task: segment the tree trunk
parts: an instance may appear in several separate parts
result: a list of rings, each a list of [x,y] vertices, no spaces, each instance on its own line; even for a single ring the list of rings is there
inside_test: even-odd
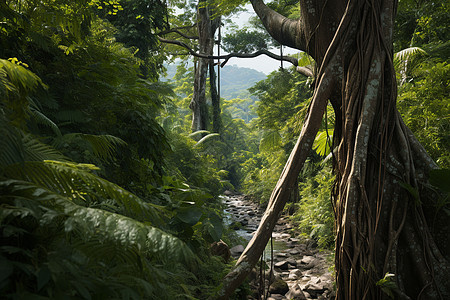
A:
[[[333,193],[336,221],[336,269],[337,299],[387,299],[391,295],[397,299],[450,299],[450,269],[448,247],[448,234],[437,244],[429,225],[434,221],[428,217],[438,217],[444,228],[449,228],[449,220],[432,213],[435,203],[427,186],[428,172],[437,167],[402,121],[395,104],[397,96],[395,74],[393,67],[392,33],[397,2],[393,0],[372,0],[300,1],[302,17],[294,24],[267,8],[261,0],[252,0],[253,7],[271,35],[280,42],[287,41],[298,49],[306,51],[315,59],[319,68],[314,97],[299,140],[271,197],[267,210],[255,235],[224,283],[224,296],[229,295],[228,288],[237,284],[232,280],[254,266],[268,240],[275,221],[282,209],[287,195],[281,195],[285,189],[290,191],[311,146],[316,130],[316,118],[328,98],[332,102],[336,117],[334,144],[337,153],[334,158],[336,181]],[[416,199],[405,187],[417,190],[420,196]],[[395,275],[387,278],[388,283],[381,281],[387,273]],[[249,258],[250,254],[258,257]]]
[[[213,116],[212,120],[213,124],[213,132],[217,133],[221,133],[222,126],[221,113],[220,99],[217,91],[216,78],[214,67],[214,63],[211,59],[209,64],[210,82],[210,88],[211,100],[213,112]]]
[[[195,72],[193,96],[189,106],[193,113],[191,131],[206,130],[209,122],[208,111],[206,100],[206,86],[208,70],[210,59],[199,58]],[[214,34],[220,23],[220,17],[211,20],[211,8],[209,5],[208,0],[199,0],[197,8],[197,24],[199,39],[199,50],[201,54],[208,55],[213,55],[214,41]]]

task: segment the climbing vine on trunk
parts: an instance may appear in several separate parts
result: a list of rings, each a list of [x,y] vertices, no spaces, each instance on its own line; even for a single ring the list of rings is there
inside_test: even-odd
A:
[[[435,203],[437,194],[429,189],[427,182],[429,172],[437,167],[411,132],[404,124],[396,108],[396,83],[393,65],[393,31],[397,0],[374,0],[300,1],[301,19],[289,20],[266,7],[262,0],[252,0],[252,5],[268,31],[280,43],[305,51],[315,59],[318,67],[314,95],[299,139],[274,190],[257,232],[239,259],[236,266],[225,278],[221,297],[226,298],[252,268],[261,254],[309,151],[320,124],[327,100],[333,105],[336,117],[334,140],[334,168],[336,179],[333,194],[336,235],[336,267],[337,299],[385,299],[392,297],[399,299],[447,299],[450,295],[450,273],[448,237],[444,235],[446,242],[435,238],[440,233],[429,226],[433,223],[440,224],[440,232],[449,232],[450,226],[442,211],[437,210]]]

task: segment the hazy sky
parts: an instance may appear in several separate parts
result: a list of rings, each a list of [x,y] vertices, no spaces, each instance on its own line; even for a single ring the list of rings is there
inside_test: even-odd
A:
[[[280,61],[271,58],[265,55],[260,56],[255,58],[233,58],[229,60],[228,65],[236,65],[240,67],[245,67],[254,69],[262,72],[268,74],[280,68]],[[241,28],[246,25],[248,25],[248,19],[256,14],[250,4],[244,7],[248,10],[245,12],[241,12],[236,16],[232,18],[232,21],[238,25],[240,29]],[[283,55],[290,54],[298,53],[300,51],[298,50],[287,47],[283,47]],[[279,55],[280,53],[280,49],[272,49],[271,51]],[[289,67],[292,65],[287,62],[283,62],[283,67]],[[226,32],[226,24],[222,30]]]

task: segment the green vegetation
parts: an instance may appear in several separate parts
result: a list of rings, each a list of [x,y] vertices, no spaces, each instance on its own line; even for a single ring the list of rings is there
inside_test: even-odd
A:
[[[226,66],[222,69],[221,104],[222,133],[212,133],[212,119],[206,131],[190,132],[192,112],[189,108],[195,73],[185,60],[175,70],[169,69],[165,80],[161,80],[169,54],[161,48],[154,33],[167,29],[168,9],[158,1],[97,1],[77,0],[70,1],[9,1],[0,5],[0,171],[0,294],[7,299],[25,298],[42,299],[68,298],[91,299],[206,299],[217,291],[230,266],[209,252],[210,244],[221,239],[230,240],[222,220],[222,208],[219,196],[226,189],[244,192],[263,205],[267,202],[300,131],[315,81],[298,73],[292,68],[276,71],[266,77],[253,70]],[[441,168],[450,168],[449,36],[447,28],[450,7],[442,1],[418,4],[414,1],[400,1],[396,38],[398,91],[398,108],[405,122]],[[295,226],[294,233],[316,239],[321,247],[334,247],[334,216],[331,198],[334,180],[331,154],[334,116],[330,107],[314,147],[298,180],[298,189],[293,191],[286,210]],[[277,6],[286,15],[298,16],[298,6]],[[312,65],[311,59],[305,55],[299,57],[302,65]],[[229,36],[228,42],[242,45],[242,40]],[[249,30],[241,30],[247,38],[253,38]],[[260,46],[272,43],[266,40],[257,40]],[[446,197],[440,207],[448,205]]]

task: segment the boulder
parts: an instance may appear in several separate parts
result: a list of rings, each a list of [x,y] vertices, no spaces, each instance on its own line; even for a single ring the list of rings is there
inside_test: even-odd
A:
[[[298,284],[294,284],[290,289],[285,295],[285,296],[287,299],[300,300],[306,300],[306,297]]]
[[[220,241],[212,243],[210,247],[211,254],[215,256],[219,256],[223,258],[225,262],[228,262],[229,258],[230,260],[231,252],[229,246],[224,242],[221,239]]]
[[[289,265],[288,261],[284,260],[279,262],[278,262],[274,264],[275,268],[277,268],[283,270],[287,270],[289,266]]]
[[[242,245],[238,245],[233,247],[230,249],[231,254],[233,257],[238,256],[239,256],[243,253],[244,249],[244,246]]]
[[[320,295],[324,293],[326,289],[325,289],[323,284],[319,283],[308,283],[303,290],[309,293],[312,297],[316,298]]]
[[[295,260],[291,258],[290,258],[286,260],[289,264],[295,267],[297,266],[297,264],[296,260]]]
[[[288,284],[286,282],[279,278],[278,278],[270,285],[269,292],[272,294],[279,294],[283,295],[287,293],[289,290]]]

